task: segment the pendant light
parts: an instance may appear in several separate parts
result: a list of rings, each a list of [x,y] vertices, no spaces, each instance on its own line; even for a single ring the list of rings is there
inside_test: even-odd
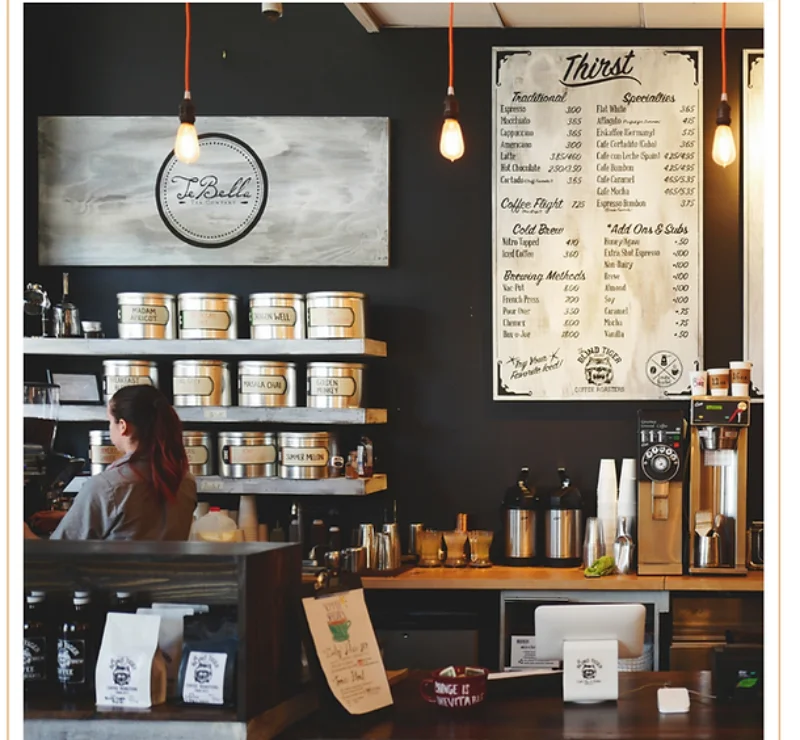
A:
[[[462,132],[458,120],[459,110],[458,103],[455,97],[453,83],[453,31],[454,3],[449,3],[449,32],[448,36],[449,56],[449,81],[447,94],[444,105],[444,120],[440,140],[440,154],[452,162],[463,156],[464,152],[464,144]]]
[[[179,108],[180,123],[175,142],[174,152],[177,159],[181,162],[188,164],[196,162],[199,157],[200,151],[198,136],[195,126],[195,109],[191,97],[189,80],[190,58],[190,3],[186,1],[185,6],[186,27],[185,36],[185,92]]]
[[[715,163],[725,168],[736,160],[736,148],[731,127],[731,111],[727,96],[726,43],[726,9],[727,3],[722,3],[721,52],[722,74],[722,91],[720,103],[717,110],[716,117],[717,128],[715,132],[712,150],[712,157]]]

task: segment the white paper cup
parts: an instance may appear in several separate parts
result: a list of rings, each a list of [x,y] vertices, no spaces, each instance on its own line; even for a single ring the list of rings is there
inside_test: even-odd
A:
[[[630,479],[635,480],[637,479],[637,471],[636,460],[633,458],[623,458],[620,477],[620,488],[622,484],[622,481]]]
[[[729,368],[716,368],[708,370],[708,383],[711,396],[725,396],[729,395],[730,377],[730,372]]]
[[[729,363],[730,369],[730,375],[731,395],[741,397],[749,397],[750,393],[750,387],[752,363],[748,361],[732,361]]]
[[[694,396],[704,396],[708,394],[708,377],[706,371],[694,371],[690,373],[691,395]]]

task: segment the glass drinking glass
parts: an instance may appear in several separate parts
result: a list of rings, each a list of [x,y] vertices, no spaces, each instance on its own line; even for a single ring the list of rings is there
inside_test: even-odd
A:
[[[55,440],[60,402],[60,386],[46,383],[26,382],[24,386],[23,416],[24,420],[24,443],[40,445],[45,453],[49,453]]]
[[[467,564],[465,552],[465,547],[468,535],[467,531],[452,530],[454,531],[445,531],[443,534],[447,551],[447,556],[444,565],[447,567],[463,567]]]
[[[477,530],[469,531],[470,553],[470,566],[475,567],[490,567],[492,564],[490,560],[490,548],[493,540],[494,532],[490,531]]]
[[[422,567],[437,567],[441,565],[440,552],[442,533],[437,530],[431,530],[423,529],[418,534],[418,538],[417,545],[419,553],[419,561],[418,565]]]

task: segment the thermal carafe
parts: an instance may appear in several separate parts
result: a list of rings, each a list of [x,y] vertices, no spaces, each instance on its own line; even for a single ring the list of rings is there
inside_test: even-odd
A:
[[[559,468],[560,487],[544,499],[544,564],[549,567],[576,567],[581,565],[583,559],[582,550],[584,513],[583,508],[583,499],[578,489],[571,484],[564,468]]]
[[[523,467],[519,472],[517,482],[507,489],[502,508],[504,544],[504,560],[508,565],[519,566],[532,565],[536,562],[537,552],[536,532],[539,501],[534,489],[529,486],[529,468]]]

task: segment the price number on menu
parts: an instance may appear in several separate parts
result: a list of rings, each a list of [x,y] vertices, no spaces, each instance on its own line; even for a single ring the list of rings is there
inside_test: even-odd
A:
[[[580,288],[580,283],[566,283],[563,290],[564,298],[563,323],[561,337],[563,339],[578,339],[581,335],[580,329],[581,321],[581,309],[580,304],[581,298],[579,294]],[[569,259],[578,255],[579,239],[571,239],[567,241],[567,250],[564,256],[570,255]]]
[[[684,339],[689,337],[689,331],[691,310],[689,293],[690,289],[689,278],[690,257],[689,240],[686,236],[674,241],[672,253],[671,267],[673,286],[673,313],[675,317],[673,324],[674,328],[673,337],[677,339]]]

